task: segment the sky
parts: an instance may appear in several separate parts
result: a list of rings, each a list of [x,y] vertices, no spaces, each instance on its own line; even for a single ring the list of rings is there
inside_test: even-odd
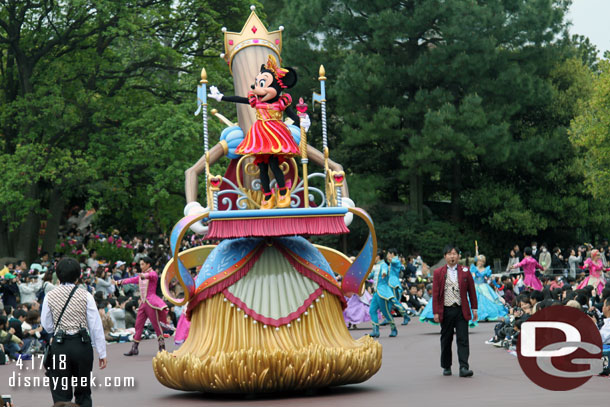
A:
[[[578,34],[587,36],[590,40],[597,48],[599,52],[598,57],[602,57],[604,52],[610,49],[610,26],[609,22],[610,12],[610,0],[573,0],[567,19],[572,21],[571,34]]]

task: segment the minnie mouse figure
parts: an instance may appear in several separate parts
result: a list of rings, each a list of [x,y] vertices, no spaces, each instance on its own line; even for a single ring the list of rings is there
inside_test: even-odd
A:
[[[258,165],[264,196],[260,209],[286,208],[290,207],[290,196],[286,188],[284,174],[279,165],[287,158],[299,155],[299,147],[295,142],[289,129],[282,119],[284,110],[297,126],[301,126],[301,121],[298,115],[289,107],[292,102],[290,94],[282,94],[283,89],[294,87],[297,81],[297,75],[294,69],[287,67],[281,68],[273,55],[269,55],[267,63],[261,66],[260,72],[257,76],[248,97],[232,96],[224,96],[215,86],[211,87],[209,97],[219,101],[248,104],[256,110],[256,120],[241,143],[236,147],[236,153],[242,155],[255,155],[254,164]],[[279,195],[277,199],[271,190],[268,172],[269,167],[273,173],[279,188]]]

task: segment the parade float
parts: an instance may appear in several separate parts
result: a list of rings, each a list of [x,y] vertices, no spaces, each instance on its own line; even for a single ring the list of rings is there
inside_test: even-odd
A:
[[[291,100],[286,91],[296,80],[296,72],[283,66],[281,57],[283,28],[270,33],[253,10],[240,33],[223,29],[225,48],[224,58],[234,79],[235,96],[224,96],[214,86],[208,89],[205,69],[198,90],[198,113],[203,116],[204,155],[186,174],[186,216],[177,223],[171,234],[172,258],[163,271],[161,287],[167,299],[178,306],[184,306],[191,323],[189,334],[182,346],[173,352],[160,352],[153,360],[154,373],[162,384],[172,389],[219,393],[257,393],[317,388],[363,382],[376,373],[381,366],[382,346],[367,335],[355,341],[346,328],[342,313],[348,296],[362,293],[365,279],[373,265],[377,246],[372,220],[364,210],[355,207],[349,197],[345,175],[340,166],[329,158],[326,123],[325,71],[320,67],[320,93],[314,94],[314,103],[321,104],[322,134],[320,140],[307,133],[308,119],[302,99],[296,106],[298,113],[290,110]],[[309,236],[345,234],[354,215],[366,223],[370,232],[355,262],[334,249],[309,243]],[[216,100],[236,103],[238,123],[234,124],[215,110],[210,112],[227,124],[215,145],[209,149],[208,120],[208,90]],[[189,228],[218,243],[180,251],[181,242]],[[211,166],[225,156],[229,161],[225,175],[211,174]],[[278,141],[264,150],[272,154],[261,155],[258,143],[266,130],[266,137]],[[184,298],[174,298],[168,289],[172,280],[177,280],[184,291]],[[198,202],[198,175],[205,176],[205,207]],[[309,172],[309,164],[317,164],[322,172]],[[297,126],[284,123],[284,111]],[[195,278],[190,271],[200,268]],[[321,145],[321,151],[311,145]]]

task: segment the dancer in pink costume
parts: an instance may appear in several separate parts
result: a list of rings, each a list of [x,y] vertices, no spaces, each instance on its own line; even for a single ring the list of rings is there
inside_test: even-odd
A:
[[[176,330],[175,335],[174,342],[176,345],[180,345],[187,339],[190,328],[190,321],[187,319],[186,314],[187,307],[184,306],[180,317],[178,321]]]
[[[157,272],[151,268],[152,261],[148,256],[144,256],[140,261],[141,275],[117,281],[117,284],[138,284],[139,286],[141,303],[136,316],[134,342],[130,351],[123,355],[127,356],[139,355],[138,347],[146,321],[149,318],[158,338],[159,351],[165,350],[165,345],[162,331],[159,322],[167,320],[168,307],[160,297],[156,295],[156,290],[158,278]]]
[[[585,261],[584,268],[589,270],[589,276],[584,279],[576,288],[581,289],[589,285],[593,286],[597,294],[600,295],[604,287],[606,282],[602,272],[604,269],[599,250],[596,249],[591,252],[591,257]]]
[[[543,289],[543,286],[539,279],[536,276],[536,269],[543,270],[543,268],[532,256],[532,250],[530,247],[526,247],[524,251],[525,257],[522,261],[512,266],[511,268],[514,269],[521,267],[524,271],[524,285],[532,289],[540,291]]]

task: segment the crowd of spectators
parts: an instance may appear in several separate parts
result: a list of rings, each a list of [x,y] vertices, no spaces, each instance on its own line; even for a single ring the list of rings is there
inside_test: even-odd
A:
[[[546,243],[542,243],[539,247],[536,241],[531,242],[530,247],[532,251],[532,256],[543,268],[541,274],[548,277],[560,276],[571,277],[575,279],[578,275],[583,273],[583,269],[586,259],[591,257],[591,252],[596,249],[600,252],[602,263],[605,268],[610,267],[610,243],[605,239],[595,245],[587,243],[566,248],[561,248],[557,245],[552,247]],[[516,243],[509,253],[507,266],[505,272],[511,272],[511,267],[523,259],[524,253]]]
[[[71,253],[67,254],[80,260],[82,273],[77,285],[93,294],[103,323],[107,342],[124,342],[131,341],[134,333],[135,319],[140,299],[140,294],[137,285],[116,285],[115,281],[137,275],[139,271],[139,260],[146,255],[154,260],[153,268],[160,274],[170,257],[168,238],[163,235],[152,238],[122,236],[116,229],[108,235],[89,227],[83,231],[72,229],[59,236],[61,241],[69,239],[76,249]],[[0,365],[19,359],[28,360],[35,354],[42,352],[50,337],[40,324],[40,309],[46,294],[57,286],[58,282],[54,269],[56,264],[64,254],[58,252],[53,254],[42,252],[39,259],[29,265],[24,260],[10,261],[0,265]],[[121,245],[128,249],[124,258],[113,261],[98,255],[97,249],[88,249],[93,238],[98,242],[125,242]],[[161,321],[165,337],[171,335],[183,310],[169,303],[168,321]],[[194,237],[189,240],[185,240],[182,245],[182,250],[206,243]],[[180,287],[175,281],[170,284],[172,295],[180,297]],[[144,338],[154,337],[154,330],[148,325],[144,332]],[[160,286],[156,289],[162,298]]]

